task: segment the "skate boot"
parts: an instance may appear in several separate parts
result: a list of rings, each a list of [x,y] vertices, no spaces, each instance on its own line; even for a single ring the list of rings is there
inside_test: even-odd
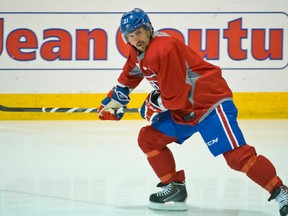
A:
[[[288,214],[288,187],[284,185],[283,185],[276,189],[275,189],[268,200],[269,201],[273,200],[274,198],[279,204],[279,211],[281,216],[287,216]]]
[[[172,211],[186,211],[187,209],[186,201],[187,197],[186,185],[185,182],[172,182],[170,183],[165,185],[161,183],[158,184],[157,187],[161,187],[162,190],[156,193],[152,194],[151,195],[149,199],[150,201],[148,208],[153,210]]]

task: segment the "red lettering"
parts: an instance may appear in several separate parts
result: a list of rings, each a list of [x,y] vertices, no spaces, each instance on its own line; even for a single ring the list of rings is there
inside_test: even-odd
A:
[[[241,46],[241,42],[242,38],[247,38],[247,29],[242,29],[242,18],[238,18],[240,19],[234,20],[228,23],[228,29],[225,29],[224,32],[224,38],[227,38],[228,42],[228,53],[231,58],[235,60],[242,60],[247,58],[247,52],[246,50],[242,50]]]
[[[36,56],[36,52],[35,49],[37,49],[38,45],[37,41],[37,37],[32,30],[28,29],[18,29],[13,31],[8,35],[6,45],[7,43],[7,51],[8,53],[13,59],[21,61],[27,61],[34,60]],[[33,49],[33,51],[28,51],[26,50],[30,50]],[[25,50],[27,51],[25,53],[24,49]]]
[[[0,56],[2,54],[3,48],[3,35],[4,31],[3,33],[4,19],[2,18],[0,18]]]
[[[201,47],[203,46],[202,39],[202,30],[200,29],[189,29],[188,34],[188,46],[190,47],[203,58],[210,59],[219,59],[219,30],[214,29],[206,30],[206,42],[205,46],[206,46],[203,50]]]
[[[44,43],[43,44],[41,48],[41,52],[40,52],[43,59],[50,61],[58,59],[61,60],[71,60],[72,58],[72,39],[70,33],[65,30],[57,29],[48,29],[44,31],[44,39],[46,39],[50,37],[52,38],[56,38],[59,40],[51,40]]]
[[[76,59],[79,60],[89,60],[90,41],[93,40],[94,44],[93,53],[93,59],[96,60],[103,60],[107,59],[107,35],[105,31],[101,29],[95,29],[91,31],[87,30],[77,30],[76,33]]]
[[[266,51],[265,46],[265,30],[261,30],[260,29],[256,30],[252,30],[252,55],[255,59],[259,60],[263,60],[268,58],[269,56],[271,60],[272,59],[282,59],[283,57],[283,31],[282,29],[278,29],[270,30],[269,33],[269,47]]]
[[[251,62],[253,69],[256,63],[262,64],[262,60],[283,60],[285,51],[284,48],[285,43],[284,32],[285,28],[270,28],[262,27],[261,29],[256,26],[251,27],[254,22],[248,23],[249,29],[244,28],[244,18],[240,17],[227,23],[227,29],[187,29],[187,34],[176,29],[172,28],[164,28],[159,30],[185,43],[202,57],[211,60],[224,60],[229,58],[229,61],[237,61],[249,58],[245,63],[250,64]],[[108,60],[108,36],[106,31],[98,28],[92,29],[76,29],[71,33],[65,29],[57,29],[53,28],[44,30],[37,29],[38,35],[32,29],[23,28],[13,29],[7,32],[6,25],[4,18],[0,18],[0,55],[5,63],[4,59],[8,56],[14,60],[23,61],[30,61],[34,60],[38,57],[40,61],[68,60],[67,64],[73,59],[74,61],[89,60]],[[116,35],[116,42],[119,53],[128,58],[130,46],[124,43],[119,28]],[[220,56],[221,43],[227,43],[227,50],[222,51]],[[116,55],[113,50],[109,55],[113,55],[116,59]],[[1,56],[6,50],[8,55]],[[237,65],[236,67],[241,68],[242,66]],[[220,38],[222,34],[224,39]],[[243,64],[244,68],[248,66]]]

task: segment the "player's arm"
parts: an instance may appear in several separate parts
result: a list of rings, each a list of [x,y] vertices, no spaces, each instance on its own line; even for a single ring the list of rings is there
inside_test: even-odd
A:
[[[133,91],[133,89],[137,87],[142,80],[143,76],[141,70],[136,66],[135,61],[136,61],[131,54],[130,54],[123,68],[123,70],[118,79],[117,85],[113,87],[108,93],[106,97],[102,100],[101,105],[98,109],[99,118],[102,120],[119,120],[125,115],[123,110],[129,102],[130,100],[129,94]]]
[[[124,84],[122,85],[128,86],[133,89],[135,89],[143,79],[144,78],[142,72],[138,66],[137,67],[136,62],[138,62],[137,56],[137,52],[132,48],[130,49],[130,53],[124,66],[122,72],[119,77],[118,80],[118,82]]]

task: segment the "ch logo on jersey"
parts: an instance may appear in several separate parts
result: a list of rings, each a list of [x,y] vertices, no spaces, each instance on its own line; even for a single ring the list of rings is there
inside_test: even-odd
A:
[[[145,66],[143,66],[143,70],[145,70],[145,74],[144,76],[147,81],[149,81],[150,85],[156,90],[159,90],[158,81],[156,73],[150,68]]]
[[[156,90],[160,90],[158,85],[157,82],[157,80],[156,82],[154,81],[149,81],[150,85]]]
[[[149,81],[150,85],[156,90],[160,90],[159,89],[158,83],[157,76],[156,74],[151,74],[153,75],[145,76],[144,76],[147,81]]]

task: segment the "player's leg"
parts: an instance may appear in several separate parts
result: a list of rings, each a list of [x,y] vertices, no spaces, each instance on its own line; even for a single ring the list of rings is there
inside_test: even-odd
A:
[[[172,153],[167,146],[168,144],[176,141],[177,139],[173,137],[166,135],[158,130],[152,126],[146,126],[141,129],[139,133],[138,140],[138,144],[142,151],[146,154],[148,162],[160,180],[160,182],[157,186],[163,189],[157,193],[151,195],[149,199],[150,201],[149,208],[156,210],[187,210],[186,202],[187,194],[185,182],[185,175],[183,170],[176,171],[176,167],[174,158]],[[169,204],[173,201],[173,205]]]
[[[223,155],[229,167],[237,171],[240,171],[244,173],[252,180],[265,189],[271,194],[275,189],[279,187],[283,184],[280,178],[277,176],[275,167],[267,158],[262,155],[257,155],[254,147],[247,145],[242,146],[224,153]]]
[[[237,110],[233,103],[234,102],[225,102],[218,106],[200,125],[200,133],[205,141],[210,151],[216,156],[222,153],[227,163],[232,169],[243,172],[252,180],[267,190],[272,195],[269,199],[273,199],[274,196],[279,197],[283,197],[280,207],[281,215],[288,215],[288,191],[286,186],[284,186],[281,180],[277,175],[274,165],[265,157],[262,155],[257,155],[255,148],[246,144],[246,142],[240,129],[237,122]]]
[[[274,199],[279,203],[279,207],[280,215],[284,216],[288,215],[288,190],[287,186],[283,185],[282,181],[277,175],[276,170],[274,166],[269,159],[262,155],[257,155],[255,148],[248,145],[244,145],[242,146],[224,153],[223,155],[226,160],[228,165],[233,169],[237,171],[240,171],[246,174],[249,178],[269,192],[271,195],[268,200],[270,201]]]
[[[148,162],[160,180],[161,184],[166,184],[173,181],[184,181],[185,179],[184,171],[183,170],[176,172],[176,167],[174,158],[172,153],[167,146],[169,144],[176,141],[176,138],[168,136],[159,131],[152,126],[148,126],[141,128],[138,138],[138,144],[142,151],[146,154]]]

